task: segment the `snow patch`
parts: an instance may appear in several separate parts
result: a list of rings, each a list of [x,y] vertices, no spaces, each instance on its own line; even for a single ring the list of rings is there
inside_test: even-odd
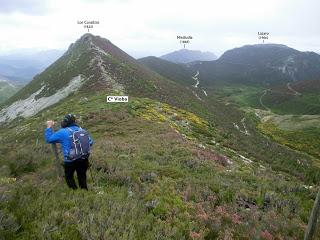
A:
[[[198,95],[195,91],[192,91],[192,92],[197,99],[201,101],[203,101]]]
[[[286,72],[286,66],[281,66],[277,68],[279,69],[278,70],[282,72],[284,75]]]
[[[277,67],[278,70],[284,74],[286,74],[290,76],[293,81],[297,80],[296,79],[295,74],[298,70],[296,67],[292,67],[295,62],[295,59],[293,55],[290,55],[283,63],[284,65]]]
[[[250,135],[250,134],[246,127],[245,122],[245,120],[247,119],[243,118],[241,120],[242,127],[243,125],[243,130],[241,130],[238,124],[234,123],[233,124],[233,125],[237,130],[246,135]]]
[[[236,129],[240,131],[240,130],[239,126],[235,123],[233,123],[233,125]]]
[[[260,164],[259,166],[261,170],[266,170],[266,167]]]
[[[199,76],[199,71],[197,71],[197,73],[192,77],[196,82],[197,83],[193,86],[196,88],[198,88],[199,83],[198,74]]]
[[[242,159],[244,163],[249,164],[253,162],[251,159],[247,158],[242,155],[239,154],[239,157]]]
[[[203,89],[202,90],[206,97],[207,96],[208,96],[206,91]]]
[[[244,130],[244,132],[246,135],[250,135],[246,127],[245,122],[246,119],[244,118],[242,118],[241,122],[243,126]]]
[[[191,77],[196,81],[195,85],[193,85],[194,88],[198,88],[199,82],[198,75],[199,77],[199,71],[197,71],[197,73],[193,76]],[[197,99],[201,101],[203,101],[198,95],[196,92],[192,90],[192,92]],[[202,89],[202,90],[205,94],[207,96],[206,92]]]
[[[32,94],[27,98],[23,100],[19,100],[13,103],[9,106],[5,108],[0,111],[0,123],[7,122],[12,120],[20,116],[25,117],[29,117],[34,115],[45,108],[50,106],[58,102],[62,99],[66,97],[71,93],[76,91],[83,85],[84,80],[80,75],[75,77],[71,80],[67,86],[59,90],[53,95],[47,97],[43,97],[36,99],[36,96],[40,94],[44,90],[45,86],[43,86],[36,92]]]
[[[195,85],[193,85],[194,88],[198,88],[198,86],[200,82],[198,77],[199,75],[199,71],[197,71],[197,73],[193,76],[191,77],[196,81]],[[207,97],[207,92],[203,89],[201,87],[201,89],[206,97]],[[202,101],[202,99],[194,92],[193,92],[196,97],[200,100]]]

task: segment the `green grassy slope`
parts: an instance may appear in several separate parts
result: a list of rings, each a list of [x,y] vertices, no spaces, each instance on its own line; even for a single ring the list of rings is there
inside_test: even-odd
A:
[[[259,127],[263,133],[272,137],[277,141],[284,145],[286,145],[290,147],[310,154],[314,156],[320,160],[320,151],[319,147],[320,143],[319,139],[320,127],[312,127],[295,130],[284,130],[280,128],[275,124],[271,121],[259,124]],[[317,161],[317,165],[319,166],[319,161]]]
[[[258,117],[256,126],[259,131],[269,137],[271,141],[277,142],[290,148],[305,153],[314,157],[312,161],[314,166],[320,166],[319,141],[319,130],[320,124],[318,112],[319,105],[318,86],[318,81],[302,81],[291,85],[294,90],[298,91],[302,95],[295,95],[288,89],[286,85],[271,89],[261,98],[263,92],[263,88],[240,85],[233,85],[225,86],[219,89],[214,89],[212,92],[220,101],[236,105],[241,108],[248,109],[252,114],[253,118],[256,118],[253,114],[255,112],[262,116],[260,120]],[[266,157],[272,159],[281,165],[280,169],[286,169],[292,173],[296,171],[292,169],[292,164],[299,165],[304,157],[296,158],[290,165],[290,158],[294,159],[289,154],[285,165],[283,161],[277,161],[277,155],[285,151],[279,149],[278,154]],[[274,149],[267,150],[269,143],[259,143],[255,143],[261,148],[259,150],[254,148],[262,157],[273,153]],[[242,148],[247,150],[251,148],[249,145],[243,146],[243,141],[239,139],[239,143],[234,143],[238,148],[242,144]],[[262,111],[257,109],[266,109],[261,105],[260,100],[271,110],[260,114]],[[260,152],[265,145],[266,149],[265,153]]]
[[[0,103],[4,102],[6,100],[13,95],[18,91],[18,88],[16,87],[11,86],[11,85],[6,82],[1,82],[0,80]]]
[[[291,148],[311,155],[315,157],[314,164],[319,166],[319,146],[318,135],[320,123],[317,108],[317,102],[319,97],[316,93],[316,87],[318,86],[307,81],[292,84],[293,88],[302,93],[302,95],[293,95],[286,85],[269,90],[266,95],[261,98],[263,92],[263,88],[243,85],[233,85],[225,86],[221,88],[212,90],[212,94],[216,96],[221,101],[245,109],[249,109],[252,114],[253,119],[255,119],[255,112],[261,115],[261,119],[256,118],[257,123],[256,127],[264,134],[270,137],[274,141]],[[260,104],[260,98],[264,105],[268,107],[270,111],[260,111],[266,109]],[[287,168],[290,169],[292,165],[288,164]],[[242,141],[235,146],[242,145]],[[250,149],[250,147],[245,146],[245,149]],[[268,154],[274,151],[267,151]],[[280,149],[279,153],[284,151]],[[260,147],[265,146],[263,143]],[[307,89],[306,85],[310,85]],[[265,145],[269,146],[269,143]]]
[[[313,157],[305,154],[304,151],[298,152],[292,150],[266,137],[257,129],[260,121],[253,113],[240,110],[238,105],[225,103],[225,101],[215,94],[218,89],[208,90],[208,97],[203,97],[202,101],[190,100],[192,96],[188,95],[189,91],[179,91],[179,95],[176,94],[175,89],[171,89],[172,97],[174,98],[162,99],[152,95],[153,99],[159,100],[187,110],[209,121],[210,124],[216,128],[219,133],[217,140],[220,146],[225,146],[235,151],[262,163],[268,163],[275,170],[285,172],[300,178],[304,181],[310,183],[316,183],[320,177],[318,173],[318,168],[312,165],[316,161]],[[244,130],[243,123],[249,134],[244,134]],[[252,88],[252,91],[256,91],[258,88]],[[302,160],[305,164],[299,164]],[[239,130],[235,125],[240,126]]]
[[[151,57],[147,57],[143,58],[137,60],[152,70],[158,73],[167,78],[177,82],[184,85],[195,85],[195,80],[191,78],[194,76],[196,72],[193,72],[184,65],[174,63],[155,57],[149,56]]]
[[[300,114],[302,115],[311,114],[311,115],[320,113],[320,103],[319,92],[320,80],[313,80],[311,81],[302,81],[293,83],[289,83],[279,86],[270,89],[267,93],[263,99],[264,104],[270,108],[276,113],[281,114]]]
[[[320,114],[320,103],[319,94],[304,94],[300,96],[295,96],[286,94],[271,92],[264,97],[263,101],[265,105],[272,109],[272,111],[278,114],[294,114],[309,115]]]
[[[93,42],[108,54],[99,55],[103,60],[102,64],[111,76],[125,86],[125,93],[129,95],[129,103],[106,104],[106,95],[120,94],[118,90],[109,87],[98,65],[88,66],[88,62],[97,57],[97,50],[88,49],[85,34],[79,47],[71,46],[77,51],[70,51],[27,86],[9,101],[17,100],[39,89],[44,82],[47,87],[42,96],[50,95],[67,84],[74,75],[92,76],[79,91],[72,94],[62,101],[27,119],[18,118],[0,127],[0,151],[4,157],[0,159],[0,232],[7,239],[148,239],[263,239],[282,238],[301,239],[317,189],[314,185],[320,181],[319,166],[315,165],[317,156],[306,154],[277,143],[259,132],[260,121],[253,113],[240,111],[239,105],[224,101],[231,98],[238,102],[253,101],[252,94],[261,90],[258,86],[238,90],[231,87],[217,96],[217,88],[206,89],[209,96],[200,95],[201,90],[179,84],[179,79],[168,79],[147,69],[105,39],[95,37]],[[44,122],[50,118],[58,122],[68,111],[77,114],[81,126],[89,130],[95,141],[92,157],[92,175],[89,192],[70,191],[63,182],[56,181],[53,165],[53,157],[50,146],[45,144],[43,138]],[[192,90],[203,98],[199,101]],[[76,64],[67,64],[70,60]]]
[[[220,98],[227,102],[232,102],[238,104],[243,107],[248,107],[265,110],[267,108],[273,112],[281,115],[285,114],[308,115],[315,115],[320,114],[320,102],[319,91],[320,81],[316,80],[311,81],[302,81],[288,84],[292,90],[289,89],[287,83],[270,88],[241,84],[229,84],[214,88],[214,94]]]
[[[317,189],[307,187],[301,179],[289,174],[272,170],[271,165],[265,162],[244,160],[235,152],[223,144],[228,137],[221,135],[221,131],[206,120],[182,109],[145,98],[132,98],[129,103],[107,104],[105,100],[106,91],[93,95],[71,96],[65,101],[26,120],[16,120],[6,127],[0,129],[0,149],[2,153],[0,175],[1,236],[7,239],[107,239],[217,239],[221,238],[242,239],[265,239],[286,237],[292,239],[301,239],[310,209]],[[77,114],[81,125],[91,133],[95,141],[91,160],[93,180],[89,174],[89,192],[68,190],[64,182],[56,181],[53,166],[53,155],[50,147],[43,142],[44,121],[51,117],[58,122],[65,113],[70,111]],[[279,161],[284,157],[279,155]]]
[[[320,119],[320,115],[279,115],[268,112],[262,112],[258,115],[261,115],[261,121],[258,125],[258,128],[265,134],[269,136],[276,141],[282,144],[290,147],[297,150],[308,153],[316,158],[315,165],[319,166],[320,160],[319,162],[320,156],[319,148],[320,140],[319,142]]]

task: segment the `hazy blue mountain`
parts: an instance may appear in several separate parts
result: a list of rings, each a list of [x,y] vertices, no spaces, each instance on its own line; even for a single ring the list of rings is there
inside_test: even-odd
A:
[[[8,78],[1,76],[0,77],[0,103],[2,103],[3,102],[16,93],[21,86],[16,84],[13,84]]]
[[[47,51],[33,52],[27,52],[22,51],[21,53],[15,53],[13,54],[0,56],[0,75],[5,76],[10,80],[17,81],[23,84],[31,80],[34,76],[42,71],[60,57],[64,52],[63,50],[45,50]]]
[[[194,50],[182,49],[177,51],[175,51],[159,57],[162,58],[162,59],[176,63],[188,63],[196,61],[209,61],[216,60],[217,58],[215,54],[210,52],[202,52],[198,50]]]

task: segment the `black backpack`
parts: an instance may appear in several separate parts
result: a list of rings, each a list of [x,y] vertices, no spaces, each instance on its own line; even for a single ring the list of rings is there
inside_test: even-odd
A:
[[[72,130],[71,128],[67,128],[70,134],[69,133],[70,143],[70,147],[68,159],[72,161],[73,161],[87,157],[90,153],[90,141],[88,133],[84,130],[85,129],[80,128],[77,130]]]

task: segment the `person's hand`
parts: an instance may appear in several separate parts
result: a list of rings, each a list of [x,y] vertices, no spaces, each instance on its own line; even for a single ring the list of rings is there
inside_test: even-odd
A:
[[[48,120],[47,123],[47,127],[50,128],[54,125],[54,121],[50,120]]]

